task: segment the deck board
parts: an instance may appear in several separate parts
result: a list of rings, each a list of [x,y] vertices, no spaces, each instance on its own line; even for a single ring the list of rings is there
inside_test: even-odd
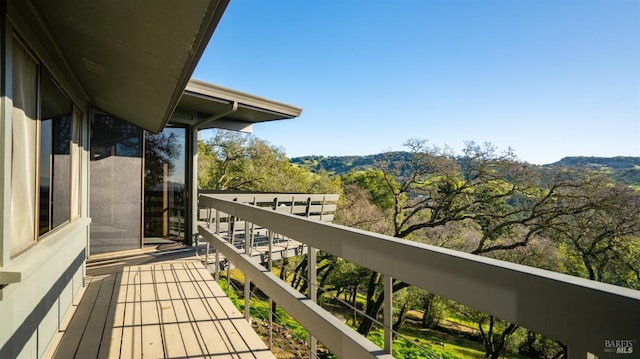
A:
[[[186,305],[185,300],[179,289],[175,284],[177,281],[174,275],[171,271],[163,271],[163,273],[167,287],[167,291],[171,300],[170,311],[172,312],[184,345],[184,350],[189,357],[194,356],[201,355],[206,352],[202,338],[200,337],[198,329],[189,312]]]
[[[136,263],[114,268],[108,271],[102,269],[95,272],[100,275],[91,276],[88,269],[87,286],[80,303],[53,353],[53,358],[186,358],[190,357],[223,359],[232,358],[250,359],[274,357],[246,320],[200,263],[192,260],[169,260],[150,264]]]
[[[164,339],[166,353],[168,357],[187,357],[188,353],[185,347],[185,341],[181,335],[180,324],[178,323],[173,302],[171,296],[164,270],[154,270],[154,275],[156,283],[158,283],[157,290],[157,298],[159,302],[159,313]],[[184,339],[193,340],[193,333],[190,329],[184,333],[190,336]],[[197,341],[194,346],[198,348]],[[191,355],[195,355],[195,350]],[[201,350],[196,352],[200,354]]]
[[[165,340],[161,325],[158,303],[157,291],[158,287],[154,277],[155,267],[139,268],[141,283],[140,297],[141,307],[141,333],[142,351],[145,357],[160,358],[164,357],[164,346]]]
[[[113,274],[114,280],[114,287],[112,292],[109,310],[106,320],[104,324],[113,323],[111,329],[112,330],[104,330],[100,344],[100,349],[98,353],[98,358],[104,359],[108,358],[108,353],[119,353],[121,344],[124,316],[124,306],[118,306],[117,303],[124,302],[126,296],[126,292],[116,290],[121,284],[123,273],[121,272],[117,272]]]
[[[112,276],[106,276],[100,280],[100,288],[92,309],[87,325],[85,329],[85,333],[103,333],[105,324],[107,317],[114,288],[115,278]],[[78,357],[92,358],[98,356],[99,346],[85,341],[86,342],[80,342],[76,355]],[[103,338],[100,335],[100,340]]]
[[[200,318],[195,321],[207,352],[213,354],[218,355],[234,352],[232,344],[227,335],[222,329],[219,324],[219,319],[211,314],[205,306],[200,293],[196,290],[196,286],[192,282],[192,278],[188,276],[186,269],[182,268],[174,268],[173,272],[179,282],[182,283],[181,288],[183,294],[186,300],[188,309],[193,318]],[[229,355],[230,358],[235,356]]]
[[[207,303],[207,307],[211,309],[217,317],[230,318],[224,321],[227,332],[239,332],[248,324],[241,313],[229,300],[225,300],[227,297],[218,285],[211,285],[216,283],[210,275],[203,275],[202,271],[193,271],[192,274],[198,277],[193,277],[193,283],[201,289],[202,298],[206,298]],[[241,336],[235,339],[242,339],[242,344],[238,340],[237,345],[242,349],[242,353],[247,348],[258,346],[262,343],[261,339],[256,336]]]
[[[80,306],[75,310],[74,317],[79,319],[70,321],[61,340],[57,353],[60,358],[67,358],[75,356],[82,337],[86,328],[93,306],[86,305]],[[83,295],[83,300],[93,303],[96,299],[99,293],[100,288],[99,281],[95,278],[90,278],[86,284],[87,287]]]

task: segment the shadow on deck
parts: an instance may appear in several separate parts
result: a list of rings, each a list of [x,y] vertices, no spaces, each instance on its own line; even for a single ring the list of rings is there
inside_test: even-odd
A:
[[[58,344],[52,352],[52,358],[171,358],[202,357],[229,358],[275,358],[266,346],[216,283],[209,273],[193,255],[193,247],[169,251],[160,251],[132,254],[125,257],[104,258],[87,263],[87,282],[82,297],[74,306],[75,311],[69,322],[61,330]]]

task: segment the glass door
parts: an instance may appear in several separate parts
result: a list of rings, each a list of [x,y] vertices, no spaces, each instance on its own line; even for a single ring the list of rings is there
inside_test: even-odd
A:
[[[143,163],[142,150],[143,130],[127,122],[102,113],[95,113],[91,126],[90,199],[91,231],[90,254],[95,254],[140,248],[141,244],[142,182],[142,168]]]
[[[186,128],[168,127],[158,134],[145,133],[144,202],[144,244],[150,244],[168,239],[175,240],[184,240],[186,225],[186,168]]]

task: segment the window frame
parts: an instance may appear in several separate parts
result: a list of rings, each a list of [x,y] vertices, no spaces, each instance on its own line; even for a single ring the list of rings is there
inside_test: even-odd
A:
[[[72,210],[73,190],[73,171],[72,164],[74,160],[72,157],[72,150],[74,142],[78,142],[80,139],[74,139],[74,134],[77,133],[78,121],[74,116],[76,107],[70,97],[55,78],[53,74],[44,65],[40,65],[39,70],[39,93],[40,93],[38,105],[38,127],[37,158],[38,162],[37,167],[38,171],[37,175],[38,181],[37,188],[39,193],[41,187],[42,171],[43,137],[42,126],[45,121],[50,121],[51,129],[50,148],[49,153],[50,161],[48,178],[49,176],[48,207],[47,211],[48,221],[48,227],[46,231],[42,232],[41,222],[37,220],[37,232],[38,238],[42,238],[56,229],[70,222],[73,216]],[[51,80],[63,96],[68,100],[69,106],[69,110],[68,114],[70,123],[69,134],[69,156],[68,181],[67,186],[68,194],[67,212],[63,221],[59,223],[55,223],[54,216],[55,205],[54,196],[56,167],[55,166],[55,145],[56,127],[55,118],[43,118],[42,111],[42,84],[43,80]],[[40,212],[42,196],[38,195],[37,200],[36,210]],[[49,79],[44,78],[45,71]]]
[[[44,64],[21,37],[14,31],[11,45],[13,49],[21,49],[33,62],[36,72],[35,97],[35,118],[24,117],[26,121],[35,121],[35,141],[27,144],[23,150],[32,146],[34,165],[33,182],[34,188],[32,188],[34,194],[32,212],[33,220],[31,233],[18,233],[17,230],[11,229],[11,235],[24,237],[24,239],[11,244],[9,250],[9,255],[11,259],[25,252],[41,241],[46,239],[68,224],[81,217],[82,165],[82,127],[83,113],[49,68]],[[67,212],[61,222],[54,224],[53,215],[54,177],[54,161],[50,159],[48,179],[49,183],[48,195],[47,222],[48,226],[46,231],[41,232],[41,205],[42,201],[40,187],[42,179],[42,160],[43,140],[42,125],[44,121],[51,121],[49,157],[54,156],[53,140],[55,136],[54,127],[55,116],[49,119],[42,119],[43,97],[43,80],[46,75],[62,96],[68,100],[68,114],[70,123],[69,136],[69,163],[68,174],[64,175],[69,179],[60,188],[67,187],[68,192],[66,208]],[[10,87],[17,89],[12,76]],[[11,189],[12,197],[16,190],[12,183]],[[12,148],[11,162],[15,160]],[[12,72],[15,65],[12,60]],[[27,152],[26,157],[32,157]],[[12,111],[16,109],[14,104]],[[14,60],[15,55],[11,55]]]

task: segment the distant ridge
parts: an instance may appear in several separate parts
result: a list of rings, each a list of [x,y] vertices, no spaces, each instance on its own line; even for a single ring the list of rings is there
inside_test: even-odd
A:
[[[619,156],[613,157],[603,157],[572,156],[566,157],[554,163],[538,166],[543,168],[554,167],[559,167],[580,169],[581,168],[603,172],[613,180],[627,185],[640,186],[640,157]],[[315,172],[318,172],[323,170],[333,174],[343,175],[354,169],[361,170],[374,167],[375,162],[391,155],[393,161],[405,161],[409,156],[408,152],[399,151],[390,153],[359,156],[307,156],[290,158],[290,162],[296,164],[306,167]]]
[[[640,186],[640,157],[630,157],[626,156],[604,157],[572,156],[572,157],[563,157],[560,161],[547,165],[543,167],[549,167],[553,166],[569,168],[586,168],[592,170],[604,172],[612,179],[621,183],[634,186]]]
[[[410,155],[408,152],[399,151],[390,153],[359,156],[307,156],[291,158],[289,162],[301,165],[315,172],[323,170],[333,174],[343,175],[354,169],[359,170],[363,170],[374,167],[375,163],[391,155],[394,161],[404,161],[408,159]]]
[[[626,157],[622,156],[612,157],[599,157],[577,156],[571,156],[569,157],[565,157],[554,163],[545,166],[577,167],[593,167],[595,168],[606,167],[614,169],[631,169],[640,165],[640,157]]]

